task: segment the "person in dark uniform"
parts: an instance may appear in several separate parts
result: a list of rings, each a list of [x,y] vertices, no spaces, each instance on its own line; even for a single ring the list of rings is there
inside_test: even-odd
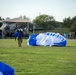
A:
[[[22,39],[23,37],[23,29],[16,29],[18,30],[14,33],[15,39],[15,41],[17,36],[18,41],[18,45],[20,48],[23,41]]]
[[[18,37],[18,45],[20,48],[23,40],[22,39],[23,35],[23,31],[19,30],[18,29],[18,33],[21,35]]]

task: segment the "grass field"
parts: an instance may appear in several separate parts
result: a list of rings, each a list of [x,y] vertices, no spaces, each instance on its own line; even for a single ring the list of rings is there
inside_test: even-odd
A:
[[[53,30],[37,30],[33,31],[36,33],[49,32],[62,33],[66,33],[66,34],[70,33],[70,29],[68,28],[56,28]],[[32,34],[31,32],[30,34]]]
[[[13,68],[14,68],[15,72],[15,75],[76,75],[76,40],[67,40],[67,46],[65,47],[51,47],[35,46],[28,46],[27,44],[27,40],[25,39],[23,39],[22,47],[18,47],[17,43],[17,39],[16,41],[13,39],[0,39],[0,61],[5,63],[9,65]]]

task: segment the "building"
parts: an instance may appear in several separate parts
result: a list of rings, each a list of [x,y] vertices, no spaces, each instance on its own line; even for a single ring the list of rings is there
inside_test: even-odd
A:
[[[12,18],[14,19],[10,19],[2,21],[2,27],[1,25],[0,30],[2,30],[2,36],[4,37],[8,34],[13,34],[18,27],[20,27],[24,29],[27,35],[29,32],[28,33],[29,29],[29,23],[30,25],[31,21],[25,19],[17,18]]]

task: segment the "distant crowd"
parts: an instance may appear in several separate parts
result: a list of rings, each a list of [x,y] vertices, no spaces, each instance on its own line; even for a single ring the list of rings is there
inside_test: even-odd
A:
[[[67,33],[69,34],[64,33],[62,34],[61,35],[68,39],[76,39],[76,34],[72,33]]]

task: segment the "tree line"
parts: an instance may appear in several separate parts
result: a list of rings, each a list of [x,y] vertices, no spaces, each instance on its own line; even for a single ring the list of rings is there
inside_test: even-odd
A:
[[[74,30],[76,25],[76,16],[75,16],[72,18],[68,17],[68,18],[63,19],[63,22],[59,22],[55,20],[53,16],[48,16],[50,15],[42,14],[44,15],[40,15],[36,17],[33,21],[36,25],[36,27],[44,28],[49,29],[60,27],[63,28],[63,27],[66,28],[71,28],[69,29]]]
[[[74,32],[74,36],[76,39],[76,16],[75,16],[72,18],[68,17],[68,18],[63,19],[63,22],[59,22],[55,20],[53,16],[48,16],[50,15],[42,14],[44,15],[40,15],[36,17],[33,21],[36,25],[37,28],[49,29],[62,28],[69,28],[70,30],[70,32]]]

